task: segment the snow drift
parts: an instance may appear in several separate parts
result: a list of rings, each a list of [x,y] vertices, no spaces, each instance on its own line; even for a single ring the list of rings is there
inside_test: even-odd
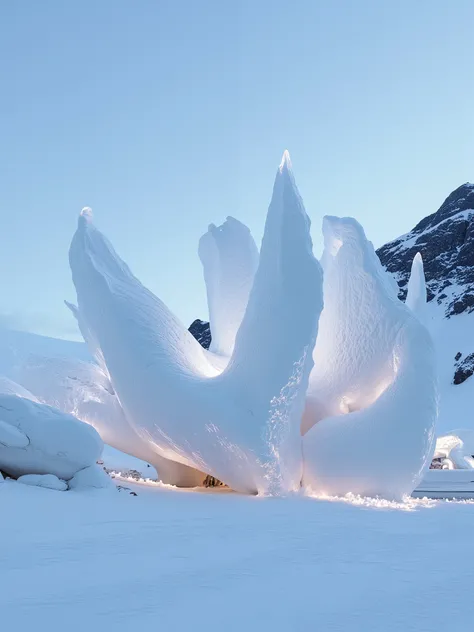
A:
[[[69,480],[80,470],[94,465],[102,453],[103,443],[99,435],[92,427],[70,415],[65,414],[52,407],[38,402],[34,396],[22,387],[5,378],[0,378],[0,469],[13,477],[18,477],[25,474],[52,474],[60,479]]]
[[[397,299],[391,279],[383,269],[361,226],[352,218],[325,217],[323,228],[325,245],[322,261],[324,273],[324,309],[320,317],[319,333],[314,352],[314,367],[310,380],[308,399],[302,426],[304,436],[304,484],[315,492],[336,495],[352,492],[363,495],[399,498],[416,487],[431,459],[434,446],[434,429],[437,412],[435,363],[429,334],[408,308]]]
[[[93,225],[89,211],[82,213],[70,250],[70,264],[77,293],[79,321],[102,358],[115,393],[140,442],[159,456],[216,477],[239,492],[282,492],[299,489],[302,471],[300,424],[322,303],[322,276],[319,264],[313,256],[309,222],[292,176],[289,157],[286,152],[277,174],[266,223],[259,264],[250,290],[255,254],[249,235],[233,223],[230,227],[237,240],[246,242],[245,265],[237,258],[230,267],[232,275],[242,272],[243,288],[238,298],[241,315],[248,291],[248,304],[239,327],[240,314],[229,327],[223,322],[225,289],[208,273],[208,291],[218,334],[216,348],[222,353],[231,353],[234,332],[238,326],[232,355],[226,368],[221,373],[215,361],[215,355],[204,350],[164,304],[138,281],[105,238]],[[213,247],[222,255],[223,250],[203,242],[200,248],[205,270]],[[286,336],[279,335],[282,328],[292,333]]]

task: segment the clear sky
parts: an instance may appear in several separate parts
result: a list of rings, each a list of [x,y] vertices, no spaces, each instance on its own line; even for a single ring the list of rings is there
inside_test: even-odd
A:
[[[210,222],[219,223],[231,214],[247,224],[259,244],[275,173],[285,147],[291,152],[296,179],[312,222],[316,254],[321,250],[320,225],[324,213],[357,217],[376,247],[412,228],[419,219],[437,209],[447,195],[462,182],[474,180],[474,47],[473,42],[474,4],[472,0],[182,0],[17,0],[0,2],[0,163],[1,183],[0,312],[4,321],[14,326],[66,337],[76,330],[62,299],[75,299],[66,254],[81,206],[92,206],[96,222],[142,282],[153,290],[186,323],[208,314],[196,243]]]

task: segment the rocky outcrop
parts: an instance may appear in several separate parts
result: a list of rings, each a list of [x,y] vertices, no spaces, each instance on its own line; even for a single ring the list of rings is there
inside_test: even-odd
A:
[[[209,349],[212,340],[209,322],[204,321],[197,319],[189,326],[189,331],[194,337],[205,349]]]
[[[455,368],[453,380],[453,384],[457,385],[462,383],[466,381],[474,372],[474,353],[471,353],[462,359],[462,354],[458,353],[455,358]]]
[[[419,222],[410,232],[378,249],[377,253],[382,263],[395,278],[399,287],[399,297],[404,301],[412,262],[417,252],[421,252],[427,284],[428,301],[435,300],[443,307],[448,318],[457,314],[474,311],[474,184],[466,183],[451,193],[436,213],[428,216]]]

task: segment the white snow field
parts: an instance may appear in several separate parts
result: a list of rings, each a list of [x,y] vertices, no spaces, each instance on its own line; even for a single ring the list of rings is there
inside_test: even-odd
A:
[[[70,263],[78,300],[77,317],[85,338],[107,373],[124,411],[138,438],[159,456],[213,476],[241,492],[283,492],[299,489],[302,472],[302,454],[300,424],[322,303],[322,271],[313,255],[309,221],[292,175],[289,157],[286,152],[277,174],[267,218],[257,270],[249,293],[256,257],[253,241],[244,226],[232,222],[220,232],[212,229],[201,244],[212,315],[221,318],[223,313],[217,309],[226,298],[218,277],[213,278],[205,262],[213,258],[217,261],[215,274],[234,275],[234,283],[242,287],[237,300],[242,307],[248,294],[248,303],[237,333],[231,357],[225,359],[223,372],[215,360],[221,356],[204,350],[166,306],[136,279],[105,238],[93,225],[89,208],[82,213],[70,250]],[[222,336],[218,340],[222,354],[231,352],[237,321],[228,329],[222,324]],[[236,242],[235,249],[243,252],[241,261],[227,245],[226,256],[218,252],[227,238]],[[135,456],[148,460],[160,470],[160,464],[150,456],[135,452]],[[120,449],[113,436],[109,443]]]
[[[453,631],[468,630],[472,616],[472,584],[474,580],[474,551],[472,545],[473,504],[421,501],[399,504],[377,501],[330,502],[301,497],[277,498],[250,497],[224,492],[191,492],[127,483],[139,496],[130,496],[126,491],[64,492],[41,489],[6,481],[0,488],[2,522],[0,556],[0,608],[2,629],[15,631],[82,632],[92,630],[123,632],[138,630],[228,632],[305,632],[309,630],[352,632],[431,632],[446,626]]]

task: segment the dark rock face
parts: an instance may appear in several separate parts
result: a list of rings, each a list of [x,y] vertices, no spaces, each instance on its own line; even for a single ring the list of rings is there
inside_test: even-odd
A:
[[[422,254],[427,285],[428,301],[435,299],[445,307],[445,313],[447,317],[462,313],[474,311],[474,185],[466,183],[451,193],[436,213],[430,215],[419,222],[412,231],[378,249],[377,253],[382,263],[395,278],[399,286],[399,298],[405,299],[412,261],[418,251]]]
[[[196,319],[189,328],[190,332],[194,337],[205,349],[209,349],[212,340],[211,335],[210,326],[208,322],[203,321],[199,319]]]
[[[468,354],[462,361],[459,352],[455,358],[455,371],[453,381],[454,384],[460,384],[467,380],[474,372],[474,353]]]

